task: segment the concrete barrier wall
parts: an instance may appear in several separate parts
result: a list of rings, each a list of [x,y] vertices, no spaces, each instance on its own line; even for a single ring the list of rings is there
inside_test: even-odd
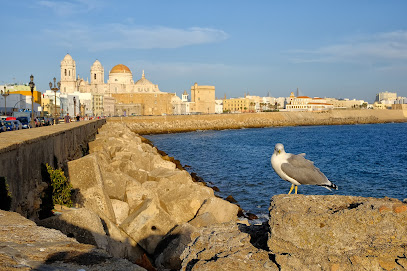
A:
[[[87,121],[41,127],[33,129],[15,131],[11,132],[0,133],[0,177],[5,177],[12,197],[11,210],[19,213],[30,219],[36,220],[41,202],[40,196],[44,188],[43,179],[41,170],[47,162],[54,168],[60,168],[65,169],[68,161],[76,159],[83,156],[87,149],[87,143],[94,139],[98,129],[107,121],[103,119],[99,120]]]
[[[407,110],[332,110],[332,111],[314,112],[277,112],[257,113],[235,114],[185,115],[153,116],[127,117],[121,117],[109,118],[108,121],[117,122],[125,122],[131,130],[139,134],[169,133],[184,132],[199,130],[215,130],[280,126],[315,125],[332,125],[351,124],[374,123],[397,122],[407,122]]]

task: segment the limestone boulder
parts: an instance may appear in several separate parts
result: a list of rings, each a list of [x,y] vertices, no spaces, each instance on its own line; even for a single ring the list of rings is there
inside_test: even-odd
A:
[[[131,167],[129,167],[125,169],[125,173],[129,176],[136,181],[140,183],[143,183],[149,180],[148,179],[149,172],[143,169],[139,168]]]
[[[98,158],[96,154],[90,154],[79,159],[68,162],[69,179],[74,189],[78,191],[79,195],[77,204],[94,212],[100,216],[104,215],[108,217],[110,220],[115,221],[115,217],[112,205],[103,183],[102,177],[98,163]]]
[[[229,223],[217,224],[202,228],[191,234],[191,241],[181,255],[181,270],[186,271],[200,271],[245,270],[249,271],[256,270],[266,270],[275,271],[280,270],[276,264],[271,260],[272,256],[265,251],[255,248],[250,242],[250,236],[240,231],[234,221]],[[296,271],[301,269],[292,269]]]
[[[182,262],[181,261],[181,255],[182,253],[191,241],[191,237],[192,233],[197,231],[197,228],[187,223],[177,226],[166,235],[156,248],[155,253],[155,264],[159,270],[180,270]]]
[[[101,171],[104,185],[104,189],[105,189],[108,196],[112,199],[117,199],[123,201],[125,198],[127,183],[132,182],[133,182],[132,178],[126,174],[125,174],[121,172],[112,172],[106,171],[102,169]]]
[[[148,199],[153,200],[157,203],[159,202],[157,192],[156,194],[157,183],[155,182],[149,182],[147,181],[142,184],[135,182],[129,183],[127,187],[126,188],[126,202],[127,202],[129,206],[130,212],[131,213],[140,206],[144,201]]]
[[[128,216],[126,220],[119,227],[149,253],[153,253],[157,245],[163,238],[176,224],[176,223],[169,214],[165,212],[162,208],[151,199],[146,199],[141,205],[141,206]]]
[[[277,262],[284,269],[298,268],[302,270],[380,270],[385,266],[392,267],[388,270],[400,268],[399,264],[406,254],[407,250],[407,205],[398,200],[386,198],[382,199],[345,196],[286,195],[273,196],[270,207],[270,236],[267,243]]]
[[[151,170],[159,168],[175,169],[176,167],[175,163],[163,159],[160,154],[155,154],[151,153],[150,157],[151,165]],[[146,145],[145,143],[144,145]]]
[[[186,184],[191,183],[193,182],[191,177],[189,173],[187,171],[183,170],[175,169],[171,169],[160,167],[161,168],[156,168],[152,170],[148,173],[148,180],[150,181],[154,181],[158,182],[162,180],[174,181],[180,183]]]
[[[198,228],[209,226],[215,224],[217,224],[217,220],[213,213],[207,212],[205,212],[193,218],[189,223],[191,225]]]
[[[211,197],[207,199],[206,199],[197,214],[197,218],[198,217],[206,213],[209,213],[213,215],[216,221],[216,223],[223,223],[231,221],[236,221],[237,219],[237,215],[239,208],[238,206],[220,198],[216,197]]]
[[[69,236],[74,237],[77,241],[82,243],[94,245],[102,249],[106,249],[108,244],[107,237],[102,224],[101,220],[97,214],[85,208],[76,209],[72,209],[66,210],[60,214],[40,221],[39,220],[38,225],[59,230],[65,234]]]
[[[143,256],[147,252],[141,247],[129,236],[113,222],[105,217],[100,219],[102,221],[108,236],[108,244],[106,250],[109,254],[113,256],[127,259],[133,262],[139,262],[143,260]]]
[[[194,218],[198,211],[201,207],[205,200],[214,196],[213,190],[207,187],[199,185],[195,183],[180,183],[176,181],[164,179],[159,181],[156,190],[157,195],[159,195],[159,202],[177,224],[182,224],[189,221]],[[152,191],[154,188],[150,188]]]
[[[147,270],[127,260],[111,256],[107,252],[92,245],[79,243],[74,239],[68,237],[58,230],[45,228],[40,226],[16,213],[0,210],[0,243],[1,251],[0,256],[0,270],[53,270],[76,271],[80,270],[95,271],[109,271],[113,270],[130,271],[143,271]]]
[[[128,217],[129,213],[129,206],[127,202],[122,201],[115,199],[111,199],[113,209],[115,214],[116,222],[119,225]]]

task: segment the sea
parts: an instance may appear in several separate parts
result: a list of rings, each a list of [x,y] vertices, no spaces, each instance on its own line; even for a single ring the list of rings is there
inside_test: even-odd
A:
[[[298,187],[298,193],[309,195],[344,195],[382,198],[387,197],[396,198],[400,200],[407,198],[407,123],[388,123],[386,124],[368,124],[325,126],[306,126],[284,127],[255,128],[215,131],[210,130],[184,133],[148,135],[144,137],[152,141],[155,146],[181,162],[189,172],[194,172],[210,185],[219,188],[218,196],[225,198],[230,195],[234,197],[243,210],[257,215],[260,221],[268,219],[268,209],[271,197],[275,195],[288,193],[291,184],[279,178],[272,168],[270,160],[276,143],[283,143],[286,152],[295,154],[306,153],[305,158],[310,160],[326,175],[329,180],[338,186],[338,190],[330,191],[325,188],[317,186],[302,185]]]

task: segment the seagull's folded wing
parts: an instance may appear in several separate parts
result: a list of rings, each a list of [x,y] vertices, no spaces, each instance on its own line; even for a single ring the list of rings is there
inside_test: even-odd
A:
[[[329,184],[330,182],[326,177],[318,168],[314,166],[313,162],[306,159],[302,156],[298,155],[291,155],[291,157],[287,159],[287,163],[283,163],[281,166],[282,171],[289,176],[301,184],[306,185],[316,185]]]

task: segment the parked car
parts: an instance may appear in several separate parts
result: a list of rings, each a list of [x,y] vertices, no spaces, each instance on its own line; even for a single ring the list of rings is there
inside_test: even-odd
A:
[[[13,131],[17,129],[16,128],[15,124],[11,121],[4,121],[5,124],[7,129],[5,130],[9,131]]]
[[[28,117],[18,117],[17,120],[21,122],[22,126],[23,129],[27,129],[32,128],[32,126]]]
[[[22,123],[18,120],[11,120],[14,124],[16,128],[16,130],[20,130],[23,129]]]
[[[7,130],[7,126],[6,128],[5,121],[4,120],[0,120],[0,132],[6,132]]]

